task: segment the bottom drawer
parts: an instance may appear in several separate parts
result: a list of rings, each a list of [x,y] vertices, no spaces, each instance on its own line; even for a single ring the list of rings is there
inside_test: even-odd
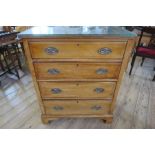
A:
[[[55,115],[72,115],[70,114],[76,115],[85,114],[98,115],[109,114],[110,111],[111,101],[107,100],[45,100],[47,101],[42,101],[44,102],[45,110],[46,114]]]

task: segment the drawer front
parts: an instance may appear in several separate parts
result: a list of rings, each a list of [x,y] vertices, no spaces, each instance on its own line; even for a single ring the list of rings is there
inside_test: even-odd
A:
[[[63,115],[78,114],[76,115],[85,114],[98,115],[109,114],[110,110],[111,101],[101,100],[45,100],[47,101],[43,101],[45,108],[45,110],[46,114],[53,115]]]
[[[30,46],[32,58],[74,58],[113,58],[117,59],[118,58],[122,58],[123,56],[126,45],[126,42],[32,42],[34,43],[30,43]]]
[[[39,82],[39,85],[41,93],[42,98],[60,98],[64,97],[71,98],[112,98],[113,96],[114,91],[116,83],[114,82]]]
[[[41,80],[58,79],[102,79],[104,78],[117,79],[119,74],[120,68],[121,63],[35,63],[34,65],[37,77],[37,79]]]

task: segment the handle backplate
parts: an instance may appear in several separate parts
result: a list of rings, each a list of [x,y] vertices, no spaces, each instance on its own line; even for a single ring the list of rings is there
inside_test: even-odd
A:
[[[60,111],[64,109],[62,106],[54,106],[53,109],[57,111]]]
[[[47,47],[49,48],[45,48],[45,52],[48,54],[49,54],[53,55],[58,53],[59,52],[57,48],[53,47]]]
[[[98,50],[98,53],[102,55],[107,55],[113,52],[112,51],[110,48],[102,48]]]
[[[101,93],[104,92],[104,89],[102,88],[96,88],[93,90],[97,93]]]
[[[60,73],[61,72],[57,69],[53,68],[54,69],[48,69],[48,73],[54,75],[56,75]]]
[[[58,94],[62,92],[62,90],[58,88],[55,88],[51,89],[51,92],[54,94]]]
[[[108,70],[103,68],[98,68],[100,69],[96,70],[96,73],[99,74],[107,74],[108,72]]]
[[[93,110],[101,110],[103,108],[101,106],[97,105],[93,106],[90,108]]]

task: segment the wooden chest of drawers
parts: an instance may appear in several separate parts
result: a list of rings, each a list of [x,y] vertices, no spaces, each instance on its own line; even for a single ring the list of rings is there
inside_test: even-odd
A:
[[[54,36],[53,33],[48,36],[44,34],[40,34],[40,36],[35,36],[31,31],[24,33],[29,35],[22,34],[26,55],[32,75],[42,112],[42,119],[44,123],[48,123],[48,121],[63,117],[95,117],[100,118],[107,122],[111,122],[113,117],[113,112],[115,103],[123,73],[127,65],[128,61],[134,42],[134,36],[113,36],[95,35],[91,36],[87,35],[82,35],[75,36],[70,34]]]

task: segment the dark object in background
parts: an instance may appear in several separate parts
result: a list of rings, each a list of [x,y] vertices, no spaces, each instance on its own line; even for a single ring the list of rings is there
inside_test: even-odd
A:
[[[125,26],[125,27],[128,31],[132,31],[136,28],[133,26]]]
[[[150,48],[154,48],[155,50],[155,36],[154,34],[151,38],[149,45]]]
[[[0,72],[0,76],[2,76],[7,73],[12,74],[14,74],[19,79],[20,79],[19,74],[17,68],[19,67],[22,71],[22,66],[20,60],[19,53],[20,55],[19,46],[18,48],[19,40],[15,38],[17,38],[17,33],[19,32],[10,32],[0,31],[0,67],[2,71]],[[16,62],[17,60],[18,64],[16,65],[15,61]],[[14,71],[16,72],[13,72]]]
[[[10,41],[15,40],[13,39],[17,38],[17,36],[18,32],[7,32],[1,31],[0,34],[0,44]]]
[[[150,27],[150,26],[148,27],[140,27],[142,28],[138,43],[137,47],[132,59],[131,66],[130,70],[129,75],[131,75],[134,64],[136,57],[137,56],[143,57],[142,58],[141,66],[142,66],[145,59],[146,58],[148,58],[155,59],[155,27]],[[151,38],[149,43],[147,47],[142,46],[141,41],[144,32],[151,34]],[[155,74],[153,80],[154,82],[155,80]]]

